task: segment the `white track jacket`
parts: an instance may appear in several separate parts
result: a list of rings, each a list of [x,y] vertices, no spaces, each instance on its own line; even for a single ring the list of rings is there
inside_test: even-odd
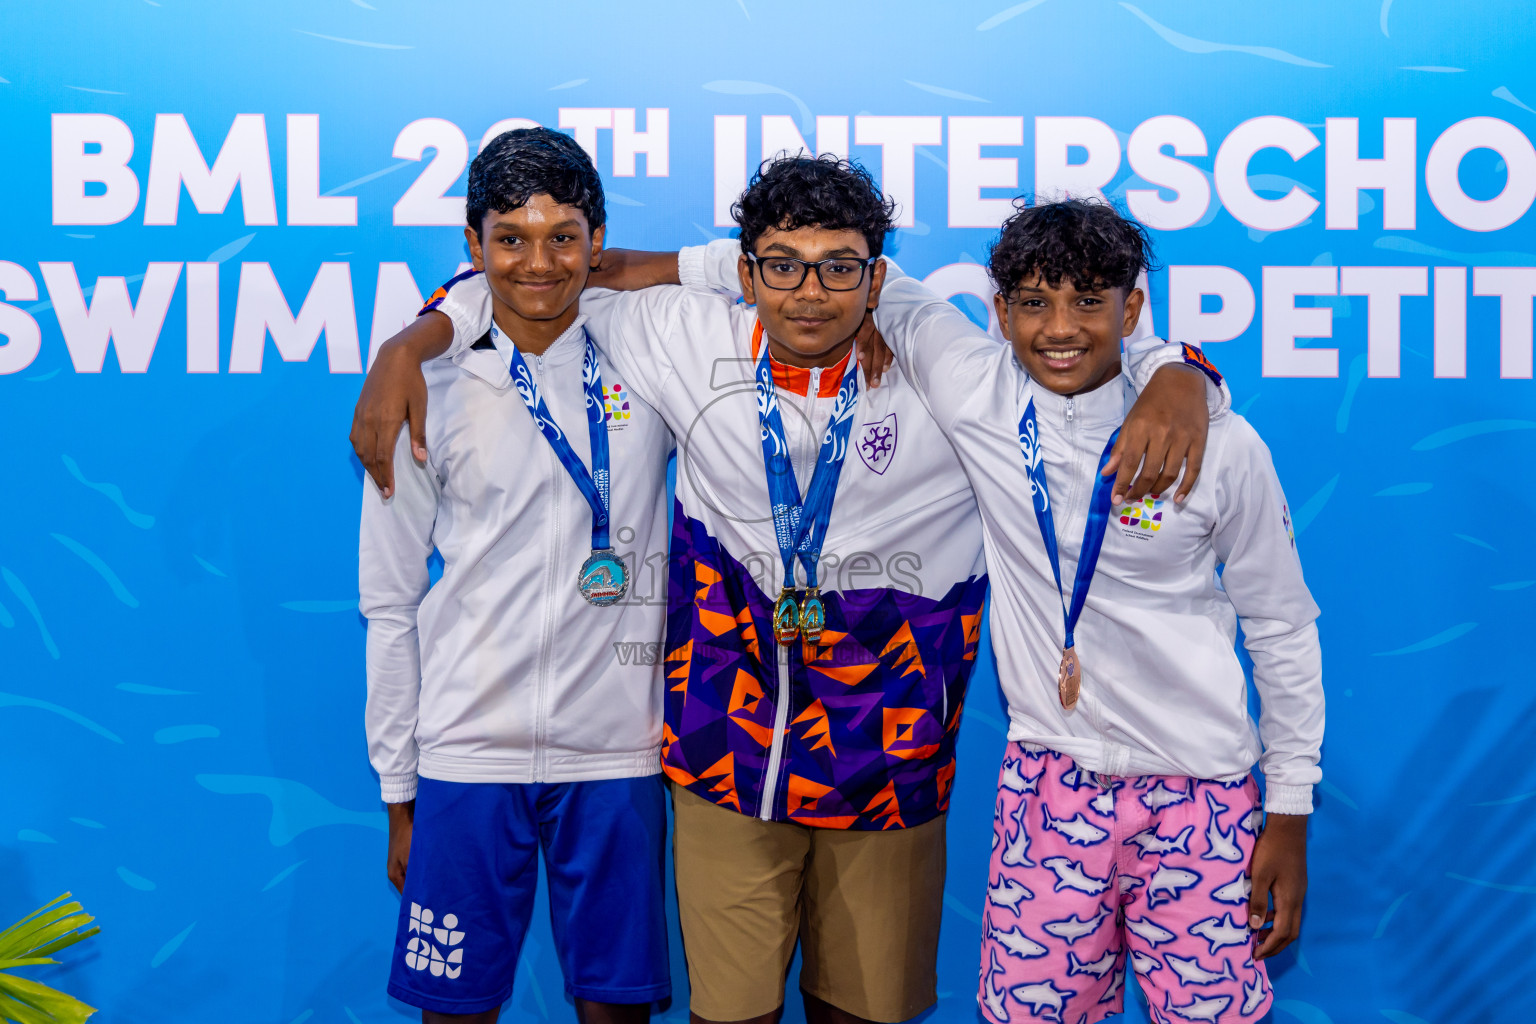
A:
[[[592,546],[590,509],[512,385],[505,361],[488,341],[424,365],[429,397],[426,426],[427,464],[416,463],[403,430],[395,453],[395,495],[385,501],[369,477],[364,482],[359,559],[360,609],[368,619],[366,728],[370,753],[386,803],[413,799],[418,775],[453,782],[563,782],[656,774],[662,728],[659,651],[666,604],[644,566],[666,555],[665,481],[673,435],[655,412],[631,395],[619,369],[602,361],[610,449],[612,545],[631,567],[631,592],[609,608],[589,605],[577,590],[577,575]],[[585,465],[591,467],[582,375],[584,314],[541,357],[526,357],[549,409]],[[435,546],[443,558],[442,578],[431,585],[427,561]]]
[[[1019,420],[1031,395],[1035,403],[1068,598],[1100,454],[1135,398],[1126,378],[1069,399],[1033,384],[1008,348],[977,330],[951,305],[891,267],[876,315],[877,325],[967,468],[980,508],[991,584],[990,625],[1000,680],[1010,711],[1010,739],[1063,752],[1087,770],[1118,776],[1164,774],[1223,780],[1242,778],[1258,761],[1266,778],[1266,810],[1279,813],[1310,813],[1323,732],[1324,708],[1316,607],[1303,580],[1286,503],[1267,448],[1244,418],[1225,411],[1225,387],[1212,422],[1201,478],[1183,507],[1158,497],[1113,510],[1076,637],[1083,675],[1081,700],[1071,712],[1058,702],[1057,675],[1065,634],[1061,601],[1036,518],[1019,437]],[[1239,620],[1262,707],[1257,728],[1248,713],[1246,677],[1233,647]]]

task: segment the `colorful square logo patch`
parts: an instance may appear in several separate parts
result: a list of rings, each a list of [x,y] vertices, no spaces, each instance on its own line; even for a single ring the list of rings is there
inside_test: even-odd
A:
[[[1117,512],[1121,526],[1152,532],[1160,530],[1163,513],[1162,509],[1164,502],[1159,495],[1152,495],[1136,503],[1126,505]]]
[[[624,426],[631,417],[629,395],[623,384],[616,383],[612,385],[603,384],[603,389],[605,408],[605,422],[612,426]]]

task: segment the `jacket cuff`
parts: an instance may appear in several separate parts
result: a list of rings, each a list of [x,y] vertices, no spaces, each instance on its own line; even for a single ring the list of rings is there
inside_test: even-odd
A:
[[[678,253],[678,262],[679,282],[683,287],[704,290],[710,289],[705,266],[706,245],[682,247]]]
[[[380,775],[381,800],[386,804],[403,803],[416,799],[418,784],[418,775],[413,772],[408,774],[394,775]]]
[[[1138,394],[1144,391],[1157,371],[1167,365],[1184,365],[1201,372],[1206,379],[1206,394],[1209,415],[1214,418],[1226,412],[1231,407],[1231,393],[1222,376],[1197,347],[1187,344],[1169,343],[1157,338],[1148,338],[1127,343],[1127,355],[1135,354],[1140,356],[1133,379]]]
[[[1313,787],[1309,785],[1294,786],[1269,783],[1266,787],[1264,810],[1268,813],[1300,815],[1307,815],[1313,813]]]
[[[686,247],[679,251],[679,282],[684,286],[706,291],[735,300],[742,298],[738,266],[742,250],[738,239],[727,238],[715,240],[703,246]]]

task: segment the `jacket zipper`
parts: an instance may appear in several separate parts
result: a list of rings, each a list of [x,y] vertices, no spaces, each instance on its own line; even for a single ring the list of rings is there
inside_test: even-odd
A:
[[[1058,527],[1058,546],[1066,536],[1072,536],[1071,532],[1079,487],[1080,454],[1076,442],[1075,411],[1075,399],[1069,395],[1065,402],[1064,416],[1065,422],[1063,431],[1065,436],[1070,471],[1067,501],[1061,507],[1068,511],[1069,520]],[[1066,570],[1063,566],[1063,586],[1067,584]],[[1066,594],[1068,601],[1071,595]]]
[[[789,707],[789,683],[788,648],[774,640],[776,673],[778,689],[773,738],[758,817],[765,821],[772,821],[775,802],[778,776],[782,767],[785,730],[787,726]]]
[[[546,714],[547,692],[554,639],[556,580],[561,539],[559,483],[562,469],[552,447],[545,444],[551,466],[551,541],[546,562],[545,597],[545,610],[540,662],[535,697],[535,722],[533,782],[542,782],[547,774],[547,718]],[[542,389],[544,383],[543,360],[540,355],[535,362],[535,371]]]
[[[761,820],[772,821],[778,778],[782,768],[784,740],[790,709],[790,689],[788,649],[775,641],[776,654],[775,663],[778,688],[773,738],[768,761],[758,815]],[[803,451],[811,453],[809,465],[795,466],[796,484],[802,490],[801,499],[809,488],[809,478],[815,471],[819,448],[815,426],[815,402],[819,394],[819,384],[822,368],[811,368],[810,378],[802,408],[811,430],[810,444]]]

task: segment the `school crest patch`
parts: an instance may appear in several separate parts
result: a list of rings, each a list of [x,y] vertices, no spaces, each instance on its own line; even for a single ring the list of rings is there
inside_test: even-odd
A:
[[[856,443],[860,457],[869,468],[877,474],[883,475],[894,457],[898,435],[897,417],[895,413],[890,413],[880,421],[862,424]]]

